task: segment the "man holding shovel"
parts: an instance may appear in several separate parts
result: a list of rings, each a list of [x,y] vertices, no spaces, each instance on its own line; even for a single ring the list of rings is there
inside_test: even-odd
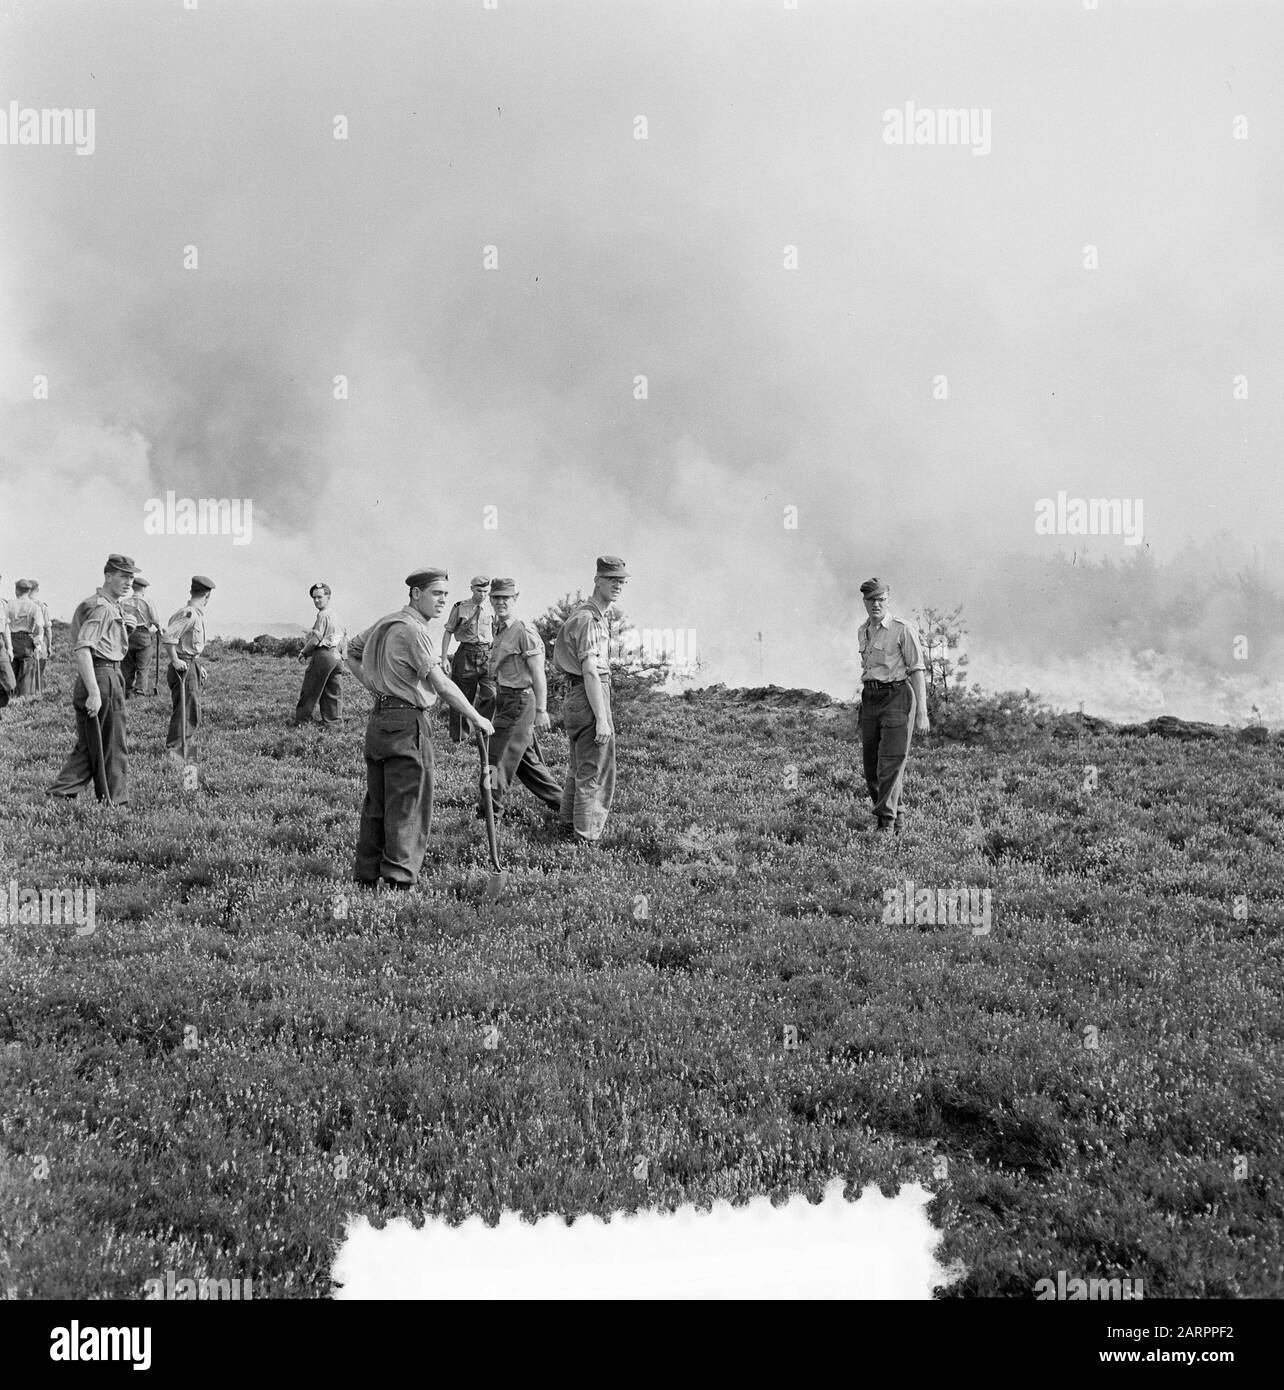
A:
[[[205,669],[199,658],[206,644],[205,609],[215,583],[205,575],[192,576],[189,603],[172,616],[161,638],[169,660],[167,679],[172,698],[172,712],[167,733],[167,750],[186,761],[188,741],[199,725],[201,712],[201,687],[205,678]]]
[[[160,631],[159,619],[146,592],[150,583],[142,574],[135,574],[132,595],[121,605],[129,631],[129,650],[122,666],[122,673],[127,699],[157,691],[153,688],[149,692],[146,688],[153,680],[153,636]]]
[[[76,608],[70,628],[77,673],[73,696],[78,742],[49,791],[51,795],[72,799],[93,783],[99,799],[117,807],[129,803],[124,689],[120,666],[129,645],[121,602],[130,592],[136,567],[132,558],[114,552],[106,562],[103,585]]]
[[[385,616],[350,640],[347,655],[348,670],[375,696],[366,729],[364,748],[367,782],[353,869],[354,880],[361,885],[401,890],[412,888],[423,864],[432,823],[434,763],[429,711],[439,696],[486,737],[494,733],[494,726],[475,709],[452,679],[444,673],[429,623],[442,613],[448,593],[448,575],[443,568],[426,566],[408,575],[409,602],[401,609]]]

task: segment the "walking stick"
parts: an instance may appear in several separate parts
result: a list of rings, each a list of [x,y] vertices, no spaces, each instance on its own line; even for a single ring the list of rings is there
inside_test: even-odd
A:
[[[160,650],[161,644],[159,638],[159,634],[156,634],[155,647],[155,669],[153,687],[151,692],[151,696],[156,696],[159,691]]]
[[[475,730],[475,737],[481,760],[481,792],[490,858],[494,872],[489,877],[484,892],[484,900],[490,903],[497,902],[507,882],[507,875],[501,866],[498,851],[488,756],[488,740],[480,730]]]
[[[86,713],[90,726],[90,742],[93,752],[91,760],[96,793],[99,800],[107,802],[108,806],[113,805],[107,778],[101,728],[98,713],[90,714],[86,709]]]
[[[190,665],[180,675],[180,694],[181,746],[182,759],[185,765],[188,758],[188,736],[186,686]]]

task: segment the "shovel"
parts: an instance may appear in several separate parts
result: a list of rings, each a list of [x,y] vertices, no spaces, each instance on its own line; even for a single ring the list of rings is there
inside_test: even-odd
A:
[[[494,871],[489,877],[483,895],[484,901],[492,904],[498,901],[507,882],[507,875],[501,866],[498,854],[497,839],[488,756],[488,740],[481,730],[476,730],[475,737],[481,760],[481,793],[491,865]]]
[[[107,778],[101,728],[98,713],[90,714],[86,711],[89,727],[89,741],[92,753],[92,766],[95,789],[98,799],[107,803],[109,807],[113,804]]]

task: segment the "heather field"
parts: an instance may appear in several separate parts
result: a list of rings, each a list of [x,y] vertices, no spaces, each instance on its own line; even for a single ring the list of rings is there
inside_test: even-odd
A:
[[[389,900],[347,890],[363,775],[364,693],[346,683],[349,723],[335,734],[285,728],[301,674],[295,662],[213,649],[196,787],[162,754],[167,697],[130,704],[133,804],[128,813],[50,802],[43,793],[70,747],[69,672],[61,662],[45,700],[0,715],[0,885],[95,889],[95,930],[25,921],[0,927],[0,1292],[12,1297],[135,1298],[163,1275],[253,1280],[254,1297],[323,1296],[346,1217],[614,1212],[822,1190],[828,1180],[931,1187],[944,1260],[966,1270],[945,1296],[1030,1298],[1040,1278],[1143,1278],[1146,1297],[1281,1296],[1284,1066],[1281,959],[1284,744],[1278,739],[1141,737],[997,707],[915,746],[907,787],[912,820],[900,839],[868,835],[853,708],[789,693],[636,694],[619,707],[620,787],[607,850],[587,856],[546,836],[529,797],[500,842],[511,876],[503,902],[485,905],[485,839],[472,815],[477,755],[438,741],[438,826],[420,890]],[[887,892],[988,889],[989,921],[886,921]],[[545,751],[560,771],[566,743],[555,731]]]

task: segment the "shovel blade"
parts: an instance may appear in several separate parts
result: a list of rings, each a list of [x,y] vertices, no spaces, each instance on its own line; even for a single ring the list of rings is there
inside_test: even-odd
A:
[[[483,901],[489,904],[497,903],[507,885],[507,874],[504,870],[498,873],[490,873],[483,892]]]

